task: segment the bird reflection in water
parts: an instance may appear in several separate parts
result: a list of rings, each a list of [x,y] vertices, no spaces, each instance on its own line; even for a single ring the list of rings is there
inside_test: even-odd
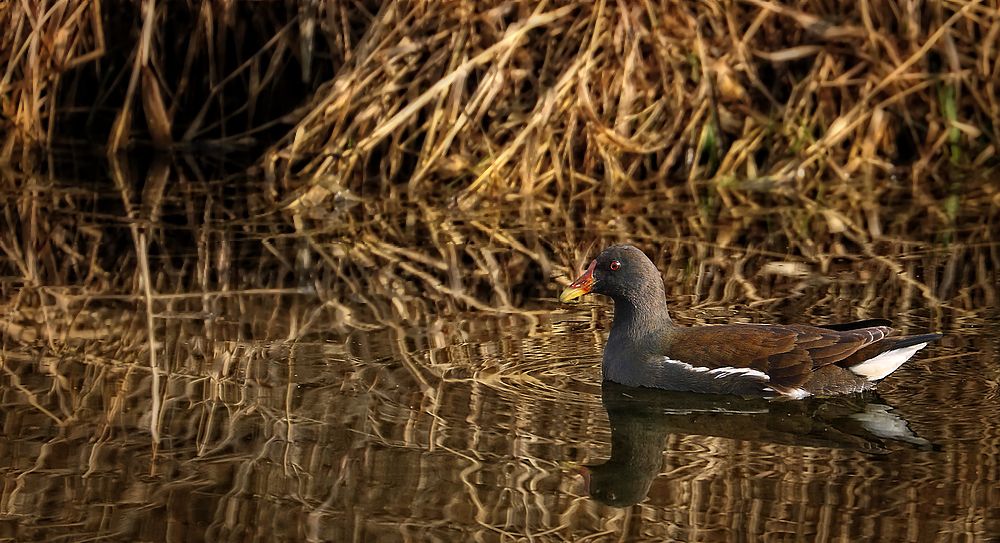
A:
[[[602,384],[602,401],[609,418],[611,430],[611,457],[602,464],[582,466],[581,470],[589,496],[601,503],[616,507],[626,507],[643,501],[662,467],[665,441],[668,434],[697,435],[797,446],[853,449],[872,454],[888,454],[890,443],[922,449],[934,449],[930,442],[914,434],[905,421],[873,392],[827,398],[811,398],[800,401],[770,401],[766,399],[661,390],[629,387],[606,381]]]

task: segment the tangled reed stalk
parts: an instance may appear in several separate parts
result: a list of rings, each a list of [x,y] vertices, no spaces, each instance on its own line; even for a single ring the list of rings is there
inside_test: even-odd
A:
[[[12,30],[2,36],[0,96],[5,122],[3,156],[10,159],[23,150],[96,135],[106,141],[111,152],[141,143],[171,149],[202,144],[271,143],[253,138],[284,134],[263,162],[283,177],[321,186],[332,178],[350,186],[404,184],[412,191],[442,191],[469,203],[496,192],[571,197],[589,188],[603,193],[639,186],[713,181],[713,190],[724,193],[762,182],[770,189],[816,193],[828,184],[846,184],[862,195],[901,165],[915,185],[924,186],[949,165],[977,167],[993,162],[997,144],[1000,17],[995,7],[978,2],[914,3],[801,2],[793,6],[760,0],[698,2],[433,2],[201,3],[196,6],[146,0],[123,4],[59,0],[39,3],[10,2],[0,12],[0,24]]]
[[[808,2],[791,7],[769,1],[684,3],[460,3],[441,10],[434,2],[387,2],[375,16],[351,59],[315,95],[302,120],[272,150],[265,163],[281,179],[304,178],[312,193],[332,183],[384,192],[441,193],[469,206],[498,193],[509,199],[555,199],[565,204],[590,191],[600,196],[651,187],[667,191],[686,181],[690,198],[709,191],[731,202],[753,190],[824,196],[842,206],[875,200],[886,177],[902,174],[922,196],[947,183],[933,180],[953,166],[981,167],[995,158],[1000,112],[996,98],[998,10],[972,1],[930,5]]]

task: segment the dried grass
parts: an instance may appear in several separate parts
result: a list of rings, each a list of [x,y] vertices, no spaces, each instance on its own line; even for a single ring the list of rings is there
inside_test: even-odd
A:
[[[356,279],[359,294],[370,281],[416,285],[441,297],[438,309],[518,307],[522,298],[509,285],[571,275],[587,253],[611,239],[649,240],[652,248],[674,239],[709,241],[724,249],[760,237],[760,218],[782,222],[789,253],[825,270],[838,255],[863,254],[891,270],[936,305],[947,301],[876,246],[927,240],[926,234],[910,235],[910,224],[923,219],[922,232],[945,230],[941,242],[991,243],[1000,194],[991,179],[997,140],[996,83],[1000,11],[973,1],[928,5],[741,2],[532,4],[519,2],[415,2],[294,4],[204,3],[194,6],[146,1],[112,11],[101,2],[11,3],[0,15],[9,28],[0,56],[6,61],[0,99],[8,123],[2,158],[23,164],[31,149],[97,130],[109,154],[139,142],[166,149],[229,144],[285,132],[260,161],[267,183],[258,195],[261,213],[279,206],[306,246],[290,261],[266,239],[263,246],[287,268],[319,261]],[[21,277],[40,283],[30,230],[7,241]],[[167,178],[162,171],[142,182],[144,204],[131,215],[152,221]],[[742,272],[742,289],[751,301],[761,297]],[[31,216],[34,197],[28,182],[22,204]],[[373,279],[364,268],[385,265],[387,276]],[[78,261],[88,254],[70,243],[63,249]],[[304,81],[296,89],[302,104],[288,98],[290,81]],[[37,218],[10,215],[10,223]],[[413,236],[414,221],[427,227]],[[298,119],[291,131],[279,125]]]
[[[267,169],[290,189],[318,190],[331,181],[388,194],[403,184],[410,193],[436,192],[472,207],[485,197],[566,201],[592,190],[599,196],[641,187],[670,187],[685,179],[693,196],[702,181],[724,196],[748,183],[766,183],[769,190],[815,195],[843,186],[850,197],[865,200],[890,174],[908,177],[917,193],[943,187],[935,180],[956,166],[976,168],[995,162],[1000,107],[997,100],[1000,17],[995,6],[963,1],[932,4],[803,2],[793,6],[766,1],[677,3],[382,2],[378,3],[166,3],[149,0],[123,5],[61,0],[49,3],[10,2],[0,13],[0,25],[11,30],[0,41],[0,102],[6,126],[0,157],[10,160],[70,138],[104,138],[111,153],[137,143],[170,149],[203,145],[270,144],[278,133],[286,133],[263,159]]]
[[[715,192],[731,206],[754,187],[816,199],[821,194],[838,209],[874,201],[891,175],[910,180],[916,197],[936,195],[955,166],[977,168],[995,161],[1000,111],[996,98],[998,10],[972,1],[930,5],[808,2],[792,7],[770,2],[532,4],[513,2],[462,3],[442,11],[429,2],[388,2],[373,21],[354,57],[316,95],[303,119],[264,159],[272,175],[306,191],[295,203],[316,205],[331,183],[381,194],[436,194],[469,206],[489,205],[491,198],[563,205],[584,198],[592,202],[624,191],[658,189],[666,193],[687,179],[689,197]]]

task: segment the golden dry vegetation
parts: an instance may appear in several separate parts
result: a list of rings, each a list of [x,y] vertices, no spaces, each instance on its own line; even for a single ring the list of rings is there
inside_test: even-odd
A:
[[[148,147],[174,151],[243,152],[256,162],[265,184],[252,196],[259,212],[282,211],[277,217],[310,236],[313,257],[365,274],[361,265],[386,263],[398,278],[468,307],[511,305],[507,284],[570,275],[600,235],[657,244],[671,238],[712,241],[722,248],[761,239],[760,218],[775,213],[788,254],[824,269],[831,258],[860,253],[891,260],[892,254],[873,255],[875,244],[921,242],[926,231],[943,231],[937,241],[994,242],[1000,194],[993,180],[1000,114],[996,95],[1000,69],[1000,11],[980,2],[661,2],[475,2],[173,3],[149,1],[118,4],[65,1],[3,4],[0,95],[4,127],[2,157],[27,171],[44,163],[37,151],[66,143],[99,142],[107,154]],[[25,223],[26,185],[13,185],[22,203],[9,209],[11,222]],[[159,195],[166,179],[154,176],[143,192]],[[415,217],[392,220],[406,211],[426,219],[427,229],[411,228]]]

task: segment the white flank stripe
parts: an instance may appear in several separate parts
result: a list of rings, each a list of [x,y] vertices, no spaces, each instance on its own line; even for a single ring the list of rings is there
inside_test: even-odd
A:
[[[927,343],[921,343],[915,345],[885,352],[850,368],[852,372],[871,381],[877,381],[883,379],[897,369],[918,351],[927,345]]]
[[[716,379],[729,376],[744,375],[742,376],[755,378],[767,381],[769,380],[769,376],[762,372],[749,368],[722,367],[722,368],[711,369],[707,372],[710,374],[714,374]]]
[[[765,381],[769,381],[769,376],[762,372],[749,368],[725,367],[713,368],[694,366],[685,362],[671,359],[664,357],[663,359],[665,363],[681,366],[685,370],[713,375],[715,379],[731,376],[736,376],[740,375]]]

